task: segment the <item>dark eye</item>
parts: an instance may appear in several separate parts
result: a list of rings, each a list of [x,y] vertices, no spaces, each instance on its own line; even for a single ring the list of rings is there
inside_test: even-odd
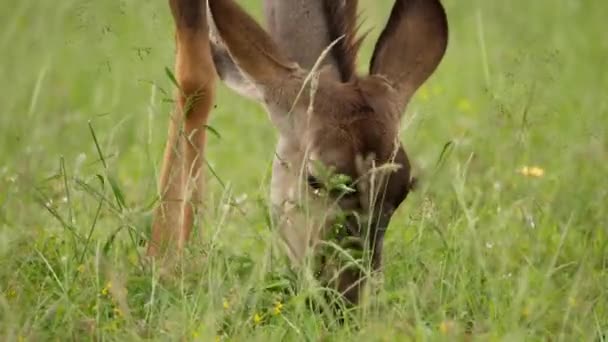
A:
[[[342,183],[331,186],[331,189],[329,189],[329,193],[331,196],[338,197],[348,198],[353,196],[357,194],[356,188],[352,182]],[[307,182],[310,187],[315,190],[327,190],[326,185],[318,179],[311,175],[307,175]]]
[[[322,189],[323,187],[323,185],[318,179],[311,175],[308,175],[307,178],[308,185],[312,188],[316,190]]]

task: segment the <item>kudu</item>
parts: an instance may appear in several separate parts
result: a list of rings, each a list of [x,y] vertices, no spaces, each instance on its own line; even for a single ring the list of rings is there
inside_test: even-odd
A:
[[[236,91],[259,101],[264,105],[279,133],[272,173],[271,188],[271,201],[288,254],[295,264],[301,263],[309,252],[318,253],[329,235],[342,225],[335,238],[346,245],[359,239],[358,248],[366,250],[370,256],[372,269],[377,271],[381,266],[381,255],[385,231],[392,215],[411,189],[410,162],[399,140],[400,121],[407,104],[415,92],[435,70],[444,55],[447,44],[447,18],[439,0],[396,0],[387,23],[376,43],[367,76],[356,75],[356,55],[363,39],[357,35],[357,0],[264,0],[269,34],[233,0],[208,0],[213,59],[219,76]],[[336,265],[330,257],[322,261],[321,273],[331,278],[331,284],[351,302],[358,302],[364,276],[361,270]],[[328,169],[332,175],[347,175],[341,179],[351,181],[334,188],[327,179]],[[324,58],[322,53],[333,43]]]
[[[177,25],[177,72],[182,91],[177,112],[183,112],[185,95],[202,90],[203,102],[196,101],[186,123],[199,108],[201,114],[197,128],[206,121],[213,90],[212,66],[208,58],[208,38],[204,36],[206,15],[209,19],[213,60],[217,72],[223,81],[238,92],[262,102],[279,133],[271,180],[271,201],[288,254],[294,264],[301,264],[310,251],[318,253],[323,240],[337,230],[338,241],[370,252],[372,269],[379,270],[385,232],[391,217],[413,186],[409,161],[399,139],[401,117],[411,97],[439,65],[447,47],[447,18],[439,0],[397,0],[374,49],[368,76],[358,76],[355,71],[357,53],[363,39],[357,35],[357,0],[264,0],[269,34],[232,0],[207,0],[207,14],[202,1],[170,0]],[[358,300],[363,279],[361,269],[346,268],[323,255],[321,271],[350,302]],[[155,221],[153,240],[165,241],[162,231],[170,231],[182,245],[192,222],[190,210],[179,229],[164,230],[175,216],[168,215]],[[200,173],[200,160],[186,153],[183,166],[191,169],[182,172],[180,190],[189,175]],[[165,193],[174,195],[170,181],[165,181],[165,167],[160,187],[170,189]],[[348,183],[333,187],[331,174],[347,176],[339,178]],[[172,150],[167,146],[165,162],[171,164]],[[205,131],[197,131],[203,138]],[[201,189],[195,186],[193,193]]]

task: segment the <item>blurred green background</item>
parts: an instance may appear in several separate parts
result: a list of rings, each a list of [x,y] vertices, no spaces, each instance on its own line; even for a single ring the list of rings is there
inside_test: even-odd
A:
[[[366,310],[341,327],[331,326],[305,307],[298,295],[269,299],[266,275],[275,271],[269,252],[274,235],[267,227],[265,203],[276,134],[261,107],[220,85],[210,124],[220,135],[209,135],[207,159],[221,180],[208,171],[207,212],[196,232],[184,275],[160,281],[140,257],[150,218],[174,90],[164,68],[172,68],[174,55],[173,26],[166,1],[82,1],[0,0],[0,330],[3,340],[90,339],[219,340],[349,340],[356,337],[372,340],[427,340],[462,338],[521,340],[605,340],[608,336],[608,202],[606,182],[608,171],[608,43],[605,20],[608,5],[601,1],[552,0],[528,1],[444,0],[450,27],[449,47],[441,66],[409,104],[401,135],[422,183],[419,190],[408,198],[391,224],[385,251],[386,269],[383,289]],[[360,0],[364,30],[371,29],[359,59],[361,73],[366,71],[371,49],[388,16],[392,0]],[[240,1],[256,18],[262,18],[260,1]],[[92,131],[107,164],[104,168]],[[284,306],[275,314],[278,300]]]

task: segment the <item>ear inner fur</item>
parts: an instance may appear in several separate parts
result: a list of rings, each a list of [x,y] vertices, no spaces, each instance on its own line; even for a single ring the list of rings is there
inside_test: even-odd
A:
[[[211,16],[219,34],[235,63],[257,83],[266,84],[275,84],[298,69],[296,64],[290,61],[279,49],[268,34],[263,30],[257,22],[232,0],[209,0],[208,3]]]
[[[389,19],[376,44],[370,65],[370,74],[384,76],[397,91],[400,101],[400,111],[404,111],[406,102],[422,84],[434,71],[440,62],[445,52],[447,46],[448,32],[446,14],[439,0],[396,0]]]

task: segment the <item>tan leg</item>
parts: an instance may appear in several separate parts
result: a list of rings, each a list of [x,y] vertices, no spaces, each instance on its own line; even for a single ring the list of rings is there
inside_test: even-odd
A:
[[[165,149],[159,183],[160,191],[160,203],[155,209],[152,227],[152,233],[151,240],[148,247],[148,255],[154,256],[158,254],[160,250],[165,250],[174,238],[174,232],[181,226],[182,220],[181,220],[183,192],[182,178],[183,160],[183,156],[180,145],[180,128],[182,124],[180,117],[179,111],[176,110],[169,123],[169,129],[167,142]]]
[[[209,117],[209,113],[213,105],[215,80],[216,75],[210,51],[206,13],[206,5],[204,0],[169,0],[176,27],[176,41],[177,49],[175,74],[179,87],[176,98],[176,107],[170,124],[168,142],[165,151],[160,180],[161,201],[156,210],[152,228],[152,235],[148,250],[149,255],[156,256],[176,249],[180,250],[184,247],[191,230],[195,214],[201,203],[202,187],[202,162],[204,157],[205,127]]]

